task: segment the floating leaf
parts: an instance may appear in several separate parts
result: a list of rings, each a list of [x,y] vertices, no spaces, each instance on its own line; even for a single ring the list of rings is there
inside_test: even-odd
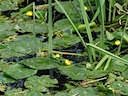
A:
[[[1,0],[0,3],[0,11],[3,11],[14,10],[18,9],[18,3],[14,2],[12,2],[9,0]]]
[[[5,75],[1,72],[0,75],[0,82],[5,83],[14,83],[16,81],[14,79],[9,77]]]
[[[6,74],[6,75],[11,77],[15,79],[21,79],[26,78],[32,75],[36,74],[37,70],[29,69],[30,68],[25,68],[24,66],[17,64],[12,64],[14,65],[9,65],[4,69],[3,70],[4,74]]]
[[[34,32],[33,27],[33,21],[29,21],[25,22],[18,22],[18,26],[19,26],[21,30],[19,31],[24,32]],[[48,29],[47,28],[48,26],[44,24],[41,24],[41,22],[35,22],[35,27],[36,33],[48,33]]]
[[[26,66],[30,67],[31,68],[39,70],[48,69],[54,68],[58,67],[58,62],[56,60],[45,57],[38,57],[36,58],[32,58],[21,61],[20,63],[25,65]]]
[[[60,3],[69,16],[71,16],[73,18],[80,18],[80,10],[78,6],[79,6],[79,4],[77,0],[72,1],[60,2]],[[58,12],[63,13],[63,12],[59,6],[59,4],[58,6],[56,3],[55,8]]]
[[[43,94],[39,92],[26,90],[22,91],[22,89],[20,88],[16,89],[8,90],[5,92],[5,96],[45,96]]]
[[[114,83],[110,84],[111,88],[112,88],[117,91],[121,93],[123,94],[121,95],[126,95],[127,96],[128,94],[128,83],[127,83],[120,81],[115,81]]]
[[[74,89],[73,88],[70,92],[69,90],[69,96],[78,96],[76,95],[85,96],[96,96],[96,93],[93,88],[90,87],[85,89],[86,88],[79,87]]]
[[[74,79],[75,80],[83,80],[87,78],[87,76],[92,72],[86,69],[86,68],[75,66],[60,66],[59,69],[61,72],[63,74],[69,77],[70,78]]]
[[[38,39],[37,39],[36,46],[35,43],[33,39],[33,36],[29,35],[25,35],[27,36],[23,36],[16,39],[15,41],[11,42],[10,43],[8,47],[7,45],[8,48],[18,53],[21,53],[28,54],[32,52],[34,52],[35,47],[35,45],[37,49],[38,48],[44,47],[43,46],[43,44],[45,49],[46,46]]]
[[[53,47],[57,48],[56,47],[58,48],[63,47],[69,47],[67,46],[75,44],[79,42],[80,42],[80,38],[78,36],[71,34],[61,37],[58,37],[54,39],[53,40]],[[74,40],[74,38],[75,38],[75,39]]]
[[[29,77],[25,83],[25,87],[31,90],[36,91],[43,92],[47,92],[49,87],[54,87],[54,84],[57,84],[59,82],[55,79],[52,79],[48,76],[50,75],[44,75],[39,77],[37,76],[33,76]]]

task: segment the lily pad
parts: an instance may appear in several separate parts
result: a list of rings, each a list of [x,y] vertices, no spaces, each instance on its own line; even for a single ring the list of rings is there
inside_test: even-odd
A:
[[[34,52],[35,48],[39,48],[43,47],[44,44],[38,39],[36,39],[36,44],[35,42],[32,35],[25,35],[27,36],[23,36],[18,38],[13,42],[10,42],[10,46],[9,44],[8,48],[16,52],[21,53],[28,54],[32,52]],[[45,45],[44,47],[46,47]]]
[[[55,79],[51,79],[49,75],[44,75],[40,77],[37,76],[33,76],[29,77],[25,83],[25,87],[31,90],[36,91],[43,92],[47,92],[49,87],[53,87],[56,85],[53,85],[58,83],[59,82]]]
[[[70,1],[60,2],[60,3],[64,9],[71,18],[80,18],[81,14],[80,16],[79,3],[77,0],[73,0],[75,1]],[[55,7],[56,10],[61,13],[64,13],[59,6],[59,5],[56,4]]]
[[[53,46],[54,48],[67,47],[77,43],[81,41],[79,37],[75,35],[72,34],[68,34],[68,35],[61,37],[57,37],[54,39],[53,40]],[[75,39],[74,40],[74,38],[75,38]]]
[[[114,83],[110,84],[111,88],[113,88],[115,90],[120,92],[121,93],[123,94],[121,95],[126,95],[127,96],[128,94],[128,83],[127,83],[120,81],[115,81]]]
[[[14,79],[9,77],[5,75],[1,72],[0,75],[0,82],[5,83],[3,84],[8,83],[14,83],[16,81]]]
[[[5,92],[5,96],[44,96],[42,93],[34,91],[24,90],[24,91],[20,88],[16,89],[8,90]]]
[[[91,71],[87,70],[86,68],[75,66],[60,66],[59,69],[61,73],[69,77],[70,78],[72,78],[74,80],[82,80],[86,79],[88,75],[89,75]]]
[[[1,0],[0,3],[0,11],[15,10],[18,9],[18,3],[14,2],[14,0],[11,1],[7,0]],[[12,3],[12,1],[13,1],[13,2]]]
[[[33,25],[33,21],[29,21],[25,22],[18,22],[18,26],[19,26],[21,32],[34,32]],[[48,33],[48,31],[47,26],[48,28],[47,24],[45,25],[46,24],[41,24],[41,22],[35,22],[35,29],[36,33]]]
[[[9,65],[5,68],[3,69],[3,73],[6,75],[11,77],[15,79],[21,79],[26,78],[35,74],[36,74],[37,70],[26,68],[22,65],[16,64],[12,64],[14,65]]]
[[[56,61],[56,60],[45,57],[35,57],[37,58],[32,58],[24,60],[18,63],[24,64],[24,65],[34,69],[41,70],[45,69],[49,69],[58,67],[58,61]]]

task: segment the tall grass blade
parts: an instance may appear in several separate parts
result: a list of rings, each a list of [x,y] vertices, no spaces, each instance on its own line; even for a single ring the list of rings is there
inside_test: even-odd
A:
[[[49,41],[48,39],[49,45],[49,57],[52,57],[53,48],[52,43],[52,32],[53,34],[52,29],[52,0],[48,0],[48,6],[49,4],[48,9],[48,23],[49,37]]]
[[[37,46],[36,48],[37,45],[36,36],[35,23],[35,2],[33,2],[33,32],[34,44],[34,48],[35,46],[34,50],[35,54],[37,51]]]
[[[101,48],[105,49],[104,48],[104,28],[105,30],[104,25],[104,11],[103,13],[104,9],[103,11],[103,6],[105,2],[105,0],[100,0],[100,5],[101,17],[101,26],[102,30],[101,30],[100,43]],[[102,6],[102,4],[103,4],[103,5]]]
[[[92,45],[93,43],[94,45],[93,40],[90,27],[89,24],[88,20],[87,16],[88,18],[86,11],[84,9],[84,4],[83,0],[79,0],[80,5],[83,17],[86,28],[87,33],[89,40],[89,41]],[[94,49],[91,49],[94,60],[96,59],[95,53]],[[90,53],[91,53],[91,52],[90,51]]]
[[[64,13],[73,27],[77,33],[81,40],[83,45],[87,50],[90,61],[91,62],[92,62],[92,58],[89,51],[88,47],[86,45],[85,40],[84,42],[83,38],[78,30],[75,25],[72,21],[70,17],[69,17],[67,13],[59,2],[58,0],[55,0],[58,5],[59,5],[61,9]]]
[[[121,38],[120,42],[121,40],[121,43],[118,48],[117,55],[121,54],[120,53],[121,48],[123,41],[124,34],[126,33],[126,29],[128,24],[128,18],[127,18],[124,29],[122,34]]]
[[[112,57],[121,61],[125,64],[128,65],[128,61],[119,57],[119,56],[113,54],[101,48],[91,44],[86,44],[86,45],[91,47],[97,50],[103,54],[106,54],[111,56]]]
[[[111,20],[111,16],[112,4],[112,0],[109,0],[109,15],[108,19],[109,23]]]

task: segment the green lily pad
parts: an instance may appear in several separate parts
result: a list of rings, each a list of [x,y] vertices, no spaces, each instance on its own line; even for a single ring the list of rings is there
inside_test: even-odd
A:
[[[5,92],[5,96],[44,96],[42,93],[35,91],[24,90],[24,91],[20,88],[16,89],[8,90]]]
[[[34,32],[33,25],[33,21],[29,21],[25,22],[18,22],[18,26],[19,26],[21,32]],[[48,26],[44,24],[41,24],[41,22],[35,22],[35,29],[36,33],[48,33],[48,29],[47,28]]]
[[[10,42],[9,46],[7,46],[8,48],[18,53],[21,53],[28,54],[35,51],[35,48],[39,48],[43,47],[44,44],[40,41],[42,40],[36,39],[36,44],[32,35],[27,35],[25,36],[24,36],[17,38],[14,42]],[[46,47],[45,45],[44,48]]]
[[[56,60],[45,57],[35,57],[37,58],[32,58],[24,60],[18,63],[24,64],[24,65],[34,69],[41,70],[54,68],[58,67],[58,61],[56,61]]]
[[[59,82],[55,79],[51,79],[49,75],[44,75],[40,77],[36,76],[33,76],[29,77],[25,83],[25,87],[31,90],[35,91],[44,92],[48,92],[48,88],[50,87],[54,87],[56,85],[53,85],[58,83]]]
[[[12,64],[14,65],[9,65],[5,68],[3,69],[3,73],[6,75],[11,77],[15,79],[21,79],[26,78],[35,74],[36,74],[37,70],[26,68],[22,65],[16,64]]]
[[[85,80],[90,73],[92,71],[87,70],[86,68],[75,66],[60,66],[59,69],[61,73],[62,74],[63,74],[69,77],[70,78],[72,78],[74,80]]]
[[[128,83],[127,83],[120,81],[115,81],[114,83],[110,84],[111,88],[112,88],[117,91],[121,93],[123,94],[121,95],[126,95],[127,96],[128,94]]]
[[[14,2],[13,0],[12,1],[9,1],[9,0],[2,0],[0,1],[0,11],[15,10],[18,9],[18,3]],[[13,2],[12,2],[13,1]]]
[[[80,16],[79,2],[76,0],[72,1],[70,1],[60,2],[60,3],[64,9],[71,18],[71,19],[74,18],[80,18],[81,14]],[[59,5],[56,4],[55,7],[56,10],[61,13],[64,13],[59,6]]]
[[[90,87],[88,88],[77,87],[77,88],[72,89],[68,92],[59,92],[53,96],[78,96],[76,95],[81,96],[96,96],[97,95],[94,89]]]
[[[53,46],[54,48],[67,47],[77,43],[81,41],[79,37],[75,35],[72,34],[68,34],[68,35],[61,37],[57,37],[54,39],[53,40]],[[75,39],[74,40],[74,38],[75,38]]]
[[[16,81],[14,79],[9,77],[5,75],[1,72],[0,75],[0,82],[5,83],[14,83]]]

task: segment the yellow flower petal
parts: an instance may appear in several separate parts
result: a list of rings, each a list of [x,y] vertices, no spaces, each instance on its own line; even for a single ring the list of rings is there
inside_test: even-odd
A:
[[[84,10],[87,10],[88,9],[85,5],[84,8]]]
[[[120,45],[121,42],[118,40],[116,40],[115,43],[115,45]]]
[[[28,16],[32,16],[33,14],[33,12],[31,11],[29,11],[25,14]]]
[[[56,54],[55,57],[56,58],[60,58],[60,54]]]
[[[72,63],[70,60],[66,59],[64,61],[66,65],[71,65]]]

